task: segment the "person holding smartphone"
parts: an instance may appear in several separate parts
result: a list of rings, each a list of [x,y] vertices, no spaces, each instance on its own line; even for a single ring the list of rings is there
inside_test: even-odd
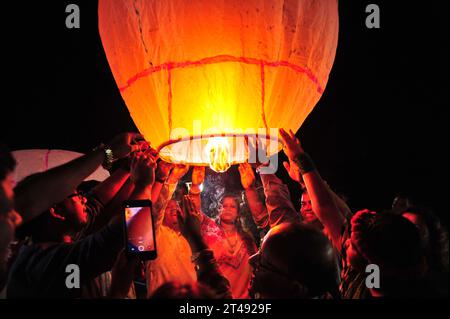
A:
[[[67,243],[63,242],[63,238],[56,242],[43,242],[33,243],[22,248],[17,258],[12,266],[7,289],[7,298],[81,298],[81,289],[69,289],[66,284],[66,279],[68,275],[65,270],[68,265],[77,265],[80,272],[80,282],[81,286],[105,272],[111,270],[119,253],[123,248],[123,224],[121,218],[117,215],[110,223],[100,230],[78,241]],[[134,190],[130,198],[139,200],[144,199],[149,199],[154,180],[155,158],[148,154],[138,154],[133,160],[131,170],[131,179],[134,184]],[[49,226],[55,233],[54,223],[64,223],[64,219],[57,219]]]

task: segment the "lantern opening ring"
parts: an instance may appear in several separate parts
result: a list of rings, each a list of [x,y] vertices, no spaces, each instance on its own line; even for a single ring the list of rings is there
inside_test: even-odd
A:
[[[259,140],[260,139],[268,141],[273,141],[278,144],[275,151],[271,149],[272,153],[266,154],[266,156],[271,156],[277,153],[283,149],[282,143],[278,136],[266,135],[260,136],[259,134],[243,133],[215,133],[213,134],[205,134],[182,137],[175,139],[171,139],[165,142],[158,146],[157,151],[159,153],[166,148],[178,143],[187,142],[191,142],[195,140],[200,140],[207,141],[211,139],[218,138],[247,138],[255,140]],[[202,166],[209,166],[209,163],[203,163],[184,161],[174,161],[174,159],[160,154],[160,157],[163,159],[176,164],[184,164]],[[231,165],[242,163],[249,159],[247,155],[245,160],[231,161]],[[256,152],[258,148],[257,144],[253,146]],[[249,146],[247,146],[247,151],[249,150]]]

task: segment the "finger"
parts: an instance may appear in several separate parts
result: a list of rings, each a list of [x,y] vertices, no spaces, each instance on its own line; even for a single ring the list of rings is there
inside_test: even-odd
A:
[[[296,139],[295,135],[291,129],[290,128],[289,132],[292,139]]]
[[[283,165],[288,173],[290,172],[290,166],[288,162],[285,161],[284,160]]]
[[[131,141],[135,143],[145,140],[144,136],[142,134],[136,133],[131,133]]]
[[[183,214],[181,210],[177,210],[177,218],[178,224],[182,226],[184,225],[184,221]]]
[[[132,144],[131,146],[130,144],[131,150],[130,152],[136,152],[140,150],[140,146],[135,144]]]
[[[160,156],[159,155],[158,151],[150,147],[148,150],[150,153],[152,155],[156,157],[156,156]]]
[[[190,210],[189,195],[184,195],[183,199],[183,203],[185,207],[185,212],[189,213]]]
[[[132,156],[130,167],[134,168],[136,165],[138,156],[136,154]]]
[[[285,129],[281,128],[279,129],[279,133],[284,144],[287,144],[288,139],[289,141],[289,137],[288,134],[283,130]]]
[[[192,199],[190,197],[189,199],[190,211],[191,213],[195,213],[196,212],[196,208],[194,203]]]
[[[189,204],[188,197],[189,196],[185,195],[183,197],[183,211],[185,214],[185,215],[189,214]]]
[[[158,159],[157,156],[152,155],[148,155],[149,160],[153,163],[156,164]]]

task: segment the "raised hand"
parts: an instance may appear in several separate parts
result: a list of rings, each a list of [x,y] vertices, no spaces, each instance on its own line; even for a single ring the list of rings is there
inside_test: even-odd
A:
[[[149,151],[145,153],[139,153],[135,154],[132,160],[131,167],[130,175],[131,179],[136,186],[145,187],[152,186],[155,180],[156,157],[152,155]]]
[[[189,165],[180,164],[176,164],[173,168],[169,176],[168,181],[171,183],[176,183],[187,173],[189,169]]]
[[[246,136],[245,141],[248,161],[252,167],[257,168],[269,165],[269,159],[267,156],[267,151],[262,142],[260,138],[257,138],[254,142],[253,138],[250,139]],[[265,161],[261,161],[261,158],[265,159],[263,160]]]
[[[201,213],[196,209],[195,205],[189,195],[183,196],[181,211],[178,211],[177,214],[178,223],[181,234],[189,241],[196,239],[201,238]]]
[[[244,189],[247,189],[253,186],[254,184],[255,179],[255,175],[251,166],[249,163],[241,163],[238,168],[240,175],[241,179],[241,183]]]
[[[291,160],[295,159],[299,155],[304,153],[304,151],[301,145],[299,140],[296,138],[294,133],[290,129],[289,133],[284,130],[285,129],[280,128],[279,131],[283,144],[283,150],[287,157]]]
[[[295,163],[291,164],[290,162],[285,162],[287,161],[283,162],[283,165],[288,173],[291,179],[301,184],[303,184],[303,181],[301,176],[301,172],[299,168]]]
[[[142,135],[135,133],[121,133],[113,138],[108,144],[111,149],[113,153],[114,159],[119,159],[123,158],[127,156],[132,152],[140,150],[140,144],[144,139]]]
[[[175,165],[171,163],[166,162],[162,160],[158,162],[156,172],[156,181],[161,182],[162,182],[166,181]]]
[[[205,167],[203,166],[196,166],[193,168],[192,175],[192,185],[195,186],[201,185],[203,183],[205,176]]]

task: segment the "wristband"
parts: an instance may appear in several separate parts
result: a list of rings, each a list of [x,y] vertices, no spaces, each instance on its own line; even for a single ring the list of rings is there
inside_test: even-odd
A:
[[[193,195],[197,195],[201,193],[201,190],[199,186],[197,185],[193,186],[192,185],[189,189],[189,194]]]
[[[94,151],[96,151],[100,149],[104,152],[104,159],[102,165],[102,166],[105,170],[109,170],[112,168],[114,160],[114,157],[112,149],[108,146],[102,143],[93,150]]]
[[[316,170],[316,168],[310,156],[306,153],[302,153],[293,159],[294,163],[296,163],[298,167],[300,170],[301,175],[303,175],[312,171]]]

